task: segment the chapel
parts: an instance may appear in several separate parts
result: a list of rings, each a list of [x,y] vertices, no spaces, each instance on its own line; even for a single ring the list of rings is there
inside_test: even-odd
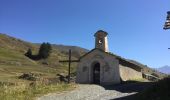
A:
[[[81,57],[80,57],[77,69],[77,73],[76,80],[77,83],[88,84],[94,84],[109,85],[118,84],[122,82],[120,81],[125,81],[131,79],[142,78],[142,74],[141,70],[142,70],[141,66],[135,64],[126,59],[114,54],[109,52],[108,39],[108,33],[102,30],[98,30],[94,35],[95,39],[95,48],[90,51]]]

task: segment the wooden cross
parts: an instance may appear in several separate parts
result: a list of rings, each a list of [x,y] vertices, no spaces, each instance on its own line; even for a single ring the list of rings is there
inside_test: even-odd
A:
[[[63,63],[68,62],[68,83],[70,83],[70,73],[71,69],[70,71],[71,63],[74,62],[79,62],[79,60],[71,60],[71,55],[72,57],[71,53],[71,49],[69,49],[69,59],[67,60],[62,60],[58,62],[65,62]]]

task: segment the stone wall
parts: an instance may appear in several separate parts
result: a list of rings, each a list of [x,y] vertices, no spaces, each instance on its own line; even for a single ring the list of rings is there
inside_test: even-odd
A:
[[[124,65],[119,64],[120,72],[120,76],[123,81],[131,80],[135,80],[142,79],[142,73],[139,71],[137,71],[127,66],[122,66]]]

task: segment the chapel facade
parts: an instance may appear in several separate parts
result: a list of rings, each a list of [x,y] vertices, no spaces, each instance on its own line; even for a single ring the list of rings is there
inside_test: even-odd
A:
[[[94,84],[109,85],[118,84],[123,80],[127,80],[129,79],[141,77],[142,79],[142,75],[140,66],[134,65],[136,64],[131,63],[125,59],[111,53],[109,53],[108,38],[107,39],[108,34],[107,32],[100,30],[94,34],[95,40],[95,48],[90,51],[81,57],[80,57],[77,69],[77,73],[76,80],[77,83],[90,84]],[[132,74],[134,75],[131,75]]]

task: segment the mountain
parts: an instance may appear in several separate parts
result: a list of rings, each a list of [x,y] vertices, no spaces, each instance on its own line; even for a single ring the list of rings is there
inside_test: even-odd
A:
[[[62,45],[52,44],[52,52],[49,58],[48,59],[35,61],[30,59],[24,55],[30,47],[31,51],[32,49],[33,55],[36,55],[38,52],[40,45],[40,43],[32,43],[19,39],[9,36],[5,34],[0,33],[0,76],[4,76],[2,74],[10,76],[15,76],[21,73],[26,72],[39,72],[44,74],[48,76],[49,74],[51,77],[51,73],[53,76],[57,74],[58,73],[67,73],[68,67],[67,69],[68,64],[66,63],[59,63],[60,60],[68,60],[68,50],[71,49],[72,51],[72,59],[77,60],[81,56],[88,52],[89,50],[76,46],[68,46]],[[136,61],[127,59],[130,62],[134,63],[143,67],[144,71],[145,72],[151,74],[156,74],[160,77],[162,77],[165,75],[159,72],[152,69],[147,66],[140,63]],[[76,64],[78,63],[72,63],[72,73],[76,72]],[[52,69],[47,69],[50,68]],[[53,71],[48,71],[51,70]]]
[[[70,46],[59,44],[61,45],[57,44],[52,44],[52,48],[57,50],[62,53],[68,55],[69,50],[70,48],[72,52],[72,56],[76,57],[77,58],[78,58],[84,54],[90,51],[88,50],[87,49],[76,46]],[[40,44],[38,43],[36,43],[34,44],[40,46]]]
[[[166,74],[170,74],[170,66],[166,65],[164,66],[156,69],[159,71]]]
[[[90,51],[88,50],[77,46],[73,46],[59,45],[53,44],[52,46],[57,49],[61,52],[65,54],[68,54],[68,50],[71,49],[72,51],[72,55],[73,55],[77,58],[79,58],[81,55],[86,53]]]
[[[11,61],[16,62],[16,59],[19,63],[23,63],[27,62],[31,64],[31,63],[27,61],[31,61],[29,60],[31,59],[27,60],[29,59],[23,55],[27,52],[27,50],[30,48],[33,52],[34,55],[36,55],[40,46],[41,45],[37,43],[33,43],[27,42],[23,40],[12,37],[5,34],[0,33],[0,63],[4,62],[9,63],[7,62],[11,63]],[[51,66],[57,66],[58,63],[55,63],[59,61],[59,60],[63,60],[68,58],[68,50],[71,49],[72,51],[72,59],[77,59],[81,56],[85,54],[89,50],[80,47],[74,46],[70,46],[60,45],[52,44],[52,48],[53,48],[51,55],[47,60]],[[25,62],[20,60],[24,60],[25,58]],[[30,62],[34,62],[36,61],[32,61]],[[22,59],[17,59],[20,58]]]
[[[68,49],[71,49],[72,51],[72,59],[77,59],[84,54],[89,51],[80,47],[74,46],[57,45],[53,44],[52,45],[52,52],[48,59],[35,61],[35,60],[30,59],[24,55],[30,47],[31,51],[32,49],[33,55],[37,55],[39,50],[40,44],[28,42],[5,34],[0,33],[0,82],[4,82],[9,81],[13,83],[22,81],[24,80],[18,80],[20,79],[16,78],[24,73],[30,73],[28,72],[35,73],[39,73],[44,76],[42,77],[48,78],[52,78],[56,77],[56,75],[61,73],[66,75],[68,72],[68,64],[66,63],[59,63],[60,60],[68,60]],[[76,64],[78,63],[72,63],[71,66],[71,73],[75,73],[76,69]]]

